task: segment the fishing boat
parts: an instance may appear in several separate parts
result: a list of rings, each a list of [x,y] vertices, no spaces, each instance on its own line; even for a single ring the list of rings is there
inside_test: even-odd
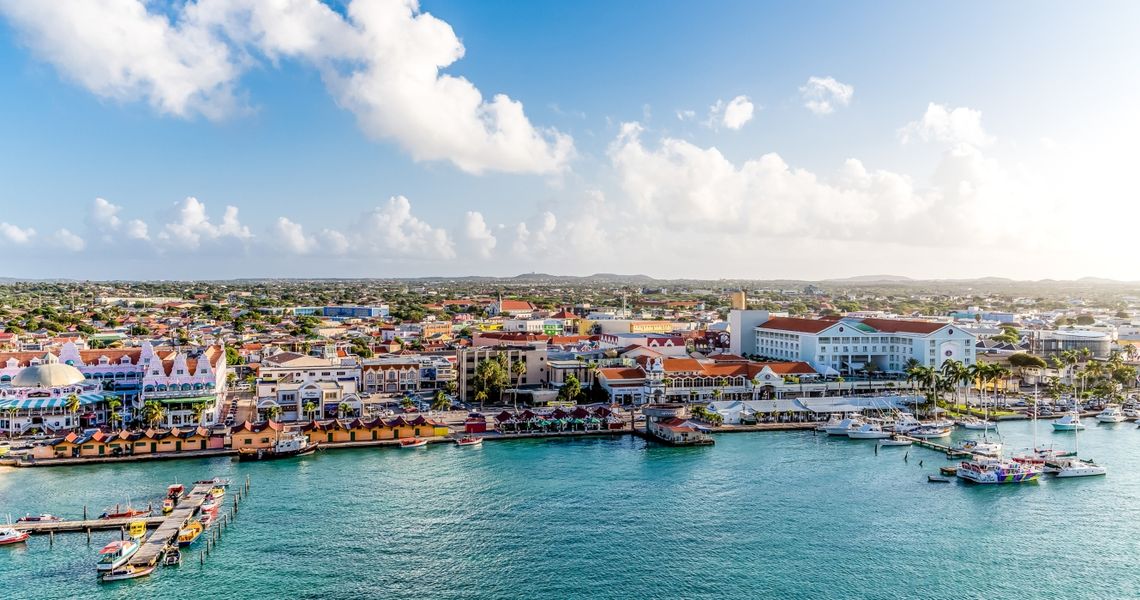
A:
[[[865,423],[863,419],[859,417],[850,417],[839,420],[832,425],[830,420],[823,429],[828,435],[839,436],[847,436],[849,431],[860,428]]]
[[[1,457],[7,454],[11,451],[11,443],[7,441],[0,441],[0,457]]]
[[[984,440],[971,440],[964,440],[955,445],[953,449],[960,452],[966,452],[979,455],[996,457],[1001,455],[1003,447],[1001,443]]]
[[[168,486],[167,495],[168,498],[177,498],[183,495],[185,491],[185,486],[181,484],[173,484]]]
[[[957,477],[977,484],[996,484],[1025,483],[1037,480],[1043,471],[1040,465],[996,458],[983,458],[975,460],[961,462],[956,473]]]
[[[105,512],[98,518],[102,519],[108,519],[131,518],[139,516],[147,516],[151,514],[152,510],[135,509],[128,504],[125,509],[120,506],[122,505],[116,505],[114,510]]]
[[[209,492],[211,496],[217,500],[222,500],[226,492],[223,487],[215,487],[211,488]]]
[[[31,535],[27,532],[18,530],[10,526],[0,526],[0,545],[9,545],[24,542]]]
[[[893,433],[889,431],[885,431],[881,425],[877,423],[866,423],[855,429],[848,429],[847,436],[852,439],[886,439],[891,437]]]
[[[482,444],[483,440],[481,437],[467,436],[460,439],[456,440],[456,445],[461,447],[466,446],[478,446]]]
[[[189,523],[183,528],[179,532],[177,540],[179,546],[184,547],[189,546],[195,542],[205,529],[202,523],[198,520],[194,520]]]
[[[100,581],[110,582],[143,577],[150,575],[158,565],[156,564],[145,566],[136,566],[127,564],[118,569],[113,570],[104,575]]]
[[[908,433],[909,436],[920,439],[936,439],[950,436],[952,431],[950,427],[928,425],[924,425],[913,430]]]
[[[312,454],[316,451],[319,445],[314,443],[310,443],[306,435],[302,433],[289,433],[282,439],[278,439],[272,447],[261,449],[244,448],[239,450],[238,461],[256,461],[287,458]]]
[[[915,415],[905,412],[899,412],[897,415],[891,428],[894,432],[906,434],[924,425],[923,423],[913,416]]]
[[[163,514],[169,514],[174,510],[175,506],[175,499],[167,497],[163,500],[162,511]]]
[[[1119,405],[1111,404],[1095,416],[1097,420],[1102,423],[1119,423],[1125,421],[1127,418]]]
[[[1061,478],[1085,477],[1090,476],[1103,476],[1107,474],[1107,468],[1096,464],[1090,460],[1081,460],[1073,457],[1063,459],[1057,463],[1051,465],[1052,471],[1055,477]]]
[[[26,515],[18,519],[16,523],[36,523],[59,522],[63,520],[60,517],[44,513],[46,514],[34,515]]]
[[[99,551],[100,558],[96,565],[97,572],[111,571],[125,564],[139,549],[142,545],[134,540],[130,539],[126,540],[110,542],[103,548]]]
[[[1054,431],[1076,431],[1085,429],[1085,425],[1082,424],[1080,420],[1080,413],[1077,411],[1069,411],[1062,418],[1052,423]]]
[[[409,439],[401,440],[400,444],[402,448],[417,448],[422,447],[427,445],[428,441],[427,439],[415,437]]]
[[[201,513],[216,513],[221,505],[218,499],[209,494],[200,506]]]
[[[901,447],[910,446],[914,443],[912,441],[895,438],[890,438],[886,439],[880,439],[877,444],[882,447]]]

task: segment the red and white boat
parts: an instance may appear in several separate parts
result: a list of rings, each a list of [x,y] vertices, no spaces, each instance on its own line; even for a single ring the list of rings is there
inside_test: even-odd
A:
[[[9,545],[24,542],[30,535],[28,532],[20,531],[9,526],[7,527],[0,527],[0,545]]]
[[[456,440],[456,445],[461,447],[466,446],[478,446],[482,444],[484,438],[471,436],[467,436],[460,439]]]
[[[429,440],[421,438],[415,437],[417,438],[406,439],[401,441],[400,444],[402,448],[417,448],[422,447],[427,445],[428,441]]]

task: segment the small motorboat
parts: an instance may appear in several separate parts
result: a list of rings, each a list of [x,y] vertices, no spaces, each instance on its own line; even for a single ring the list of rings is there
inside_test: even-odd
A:
[[[206,497],[205,501],[201,504],[200,508],[201,512],[205,513],[216,514],[222,504],[213,496],[211,495]]]
[[[226,492],[226,490],[222,487],[215,487],[210,490],[210,495],[217,500],[222,500]]]
[[[897,438],[891,438],[887,439],[880,439],[877,444],[882,447],[901,447],[910,446],[914,443],[910,440],[906,440]]]
[[[102,577],[101,581],[110,582],[143,577],[150,575],[158,565],[154,564],[147,566],[134,566],[128,564],[118,569],[110,571]]]
[[[302,433],[292,433],[277,441],[272,447],[259,449],[249,448],[240,448],[238,456],[238,461],[256,461],[287,458],[309,455],[315,453],[320,444],[309,442],[308,437]]]
[[[46,514],[34,515],[26,515],[18,519],[16,523],[36,523],[59,522],[63,521],[59,516],[44,513]]]
[[[97,571],[112,571],[122,566],[138,551],[141,546],[138,542],[128,539],[129,540],[115,541],[109,543],[99,552],[100,558],[96,565]]]
[[[845,418],[836,422],[830,421],[820,426],[821,430],[825,432],[829,435],[838,436],[847,436],[849,431],[859,429],[865,422],[857,416],[852,418]]]
[[[950,436],[952,432],[951,427],[926,425],[915,429],[908,433],[909,436],[920,439],[936,439]]]
[[[27,540],[30,535],[28,532],[18,530],[9,526],[4,527],[0,527],[0,545],[9,545],[23,542]]]
[[[975,440],[971,439],[961,441],[953,447],[955,451],[994,457],[1001,455],[1003,448],[1001,443],[982,440]]]
[[[194,485],[207,485],[207,484],[216,486],[225,487],[230,486],[231,480],[219,477],[214,477],[216,478],[205,480],[201,480],[194,482]]]
[[[466,446],[478,446],[482,444],[483,440],[481,437],[466,436],[456,441],[456,445],[461,447]]]
[[[185,527],[180,530],[177,540],[178,545],[181,547],[189,546],[195,542],[205,529],[205,526],[199,521],[196,520],[189,523]]]
[[[181,554],[179,550],[172,548],[166,551],[163,558],[163,564],[166,566],[176,566],[180,564],[181,558]]]
[[[168,487],[167,498],[178,498],[183,495],[185,489],[184,485],[180,484],[173,484]]]
[[[162,511],[163,514],[169,514],[174,510],[175,506],[175,499],[168,497],[163,500]]]
[[[955,476],[957,472],[957,466],[942,466],[939,470],[942,475],[949,476]]]
[[[402,448],[417,448],[426,446],[429,440],[422,438],[416,437],[409,439],[401,440],[400,444]]]
[[[200,519],[200,523],[204,529],[208,529],[215,519],[217,514],[215,510],[215,512],[207,512],[203,513]]]
[[[970,430],[992,430],[997,428],[996,423],[974,417],[973,417],[959,421],[958,424],[965,429]]]
[[[952,481],[949,477],[941,475],[929,474],[928,477],[928,482],[935,483],[949,483]]]

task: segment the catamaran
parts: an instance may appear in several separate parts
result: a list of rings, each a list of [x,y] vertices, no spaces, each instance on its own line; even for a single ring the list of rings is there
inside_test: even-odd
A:
[[[956,472],[957,477],[977,484],[994,484],[1025,483],[1037,480],[1042,473],[1042,469],[1040,465],[997,458],[983,458],[974,460],[961,462]]]

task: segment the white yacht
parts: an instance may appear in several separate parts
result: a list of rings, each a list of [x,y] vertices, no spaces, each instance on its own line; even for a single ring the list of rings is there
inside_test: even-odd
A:
[[[823,429],[828,435],[841,436],[847,436],[849,431],[862,427],[865,423],[861,417],[850,417],[842,419],[833,425],[826,425]]]
[[[1096,464],[1090,460],[1081,460],[1075,457],[1062,459],[1055,464],[1055,468],[1054,475],[1059,478],[1083,477],[1092,476],[1104,476],[1107,472],[1106,468]]]
[[[1104,407],[1106,408],[1096,415],[1097,420],[1102,423],[1119,423],[1125,421],[1127,417],[1124,414],[1120,406],[1115,404],[1111,404]]]
[[[991,442],[987,440],[974,440],[972,439],[963,441],[954,446],[954,449],[963,452],[968,452],[972,454],[993,457],[999,457],[1002,455],[1003,445],[998,442]]]
[[[968,417],[958,421],[958,425],[968,430],[996,430],[997,425],[993,422],[975,417]]]
[[[930,425],[925,425],[907,432],[908,436],[920,439],[936,439],[950,436],[952,432],[951,427]]]
[[[897,416],[893,425],[893,431],[897,433],[907,433],[924,425],[910,413],[900,412]]]
[[[857,429],[850,429],[846,432],[848,437],[854,439],[883,439],[890,438],[894,433],[884,430],[883,426],[877,423],[865,423]]]
[[[1074,410],[1066,413],[1063,417],[1051,423],[1055,431],[1076,431],[1085,429],[1085,425],[1080,422],[1080,413]]]

